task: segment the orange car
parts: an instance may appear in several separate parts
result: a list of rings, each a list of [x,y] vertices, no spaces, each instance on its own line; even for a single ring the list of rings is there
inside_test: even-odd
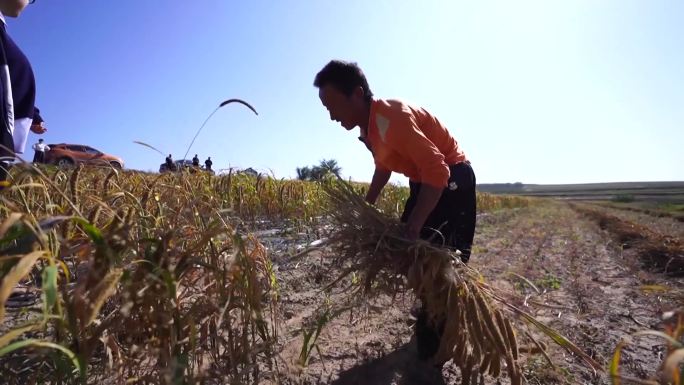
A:
[[[66,167],[81,163],[89,165],[110,165],[116,168],[124,168],[124,161],[119,157],[103,153],[100,151],[89,146],[84,145],[66,144],[63,143],[59,144],[48,144],[50,149],[45,153],[45,163],[55,164],[61,167]]]

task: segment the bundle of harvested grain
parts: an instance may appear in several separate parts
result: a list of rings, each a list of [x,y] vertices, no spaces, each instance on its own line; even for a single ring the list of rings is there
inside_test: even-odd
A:
[[[461,262],[457,252],[422,241],[413,242],[402,237],[402,224],[397,220],[385,215],[366,202],[351,185],[342,181],[324,185],[325,190],[330,198],[329,214],[335,225],[335,230],[328,242],[338,253],[338,260],[345,268],[335,283],[352,273],[360,274],[362,283],[359,287],[363,294],[369,295],[382,290],[397,290],[399,285],[406,285],[422,300],[429,317],[433,323],[444,327],[439,350],[434,360],[441,363],[450,359],[462,370],[462,378],[466,384],[473,373],[488,373],[497,378],[504,367],[514,385],[522,383],[515,319],[522,319],[534,325],[564,348],[582,358],[584,362],[595,370],[602,370],[601,366],[564,337],[508,302],[493,288],[487,285],[476,270]]]

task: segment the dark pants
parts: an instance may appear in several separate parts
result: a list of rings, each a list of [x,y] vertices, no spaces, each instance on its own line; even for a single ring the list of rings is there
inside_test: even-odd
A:
[[[476,221],[476,195],[475,188],[476,180],[472,167],[466,162],[450,166],[450,176],[447,187],[443,191],[437,205],[428,217],[421,233],[421,238],[429,240],[433,243],[460,250],[462,259],[465,263],[469,260],[474,236]],[[406,222],[417,202],[421,187],[420,183],[410,182],[410,195],[405,204],[404,211],[401,218],[402,222]]]
[[[44,163],[45,155],[46,154],[42,151],[35,151],[33,161],[33,163]]]
[[[433,243],[455,249],[460,250],[462,261],[467,263],[470,258],[476,223],[476,179],[470,163],[460,163],[450,166],[450,176],[447,187],[443,191],[437,205],[428,217],[420,237]],[[418,311],[415,328],[418,356],[422,359],[429,359],[437,353],[444,328],[444,320],[430,320],[424,305],[425,301],[421,299],[423,307]],[[401,220],[406,222],[417,202],[421,187],[420,183],[410,182],[410,195],[405,205]]]
[[[8,116],[6,115],[1,115],[6,111],[4,103],[4,96],[3,98],[4,90],[0,81],[0,182],[5,182],[8,177],[8,171],[10,166],[10,162],[13,160],[15,155],[13,151],[14,145],[12,136],[8,129],[3,128],[4,125],[2,116]],[[4,185],[0,185],[0,190],[4,189]]]
[[[4,182],[6,181],[8,176],[9,164],[8,162],[0,161],[0,182]],[[2,190],[6,187],[4,185],[0,184],[0,190]]]

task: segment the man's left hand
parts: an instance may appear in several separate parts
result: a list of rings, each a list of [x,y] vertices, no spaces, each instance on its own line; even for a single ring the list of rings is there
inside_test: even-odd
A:
[[[38,124],[32,124],[30,128],[31,131],[39,135],[45,133],[47,130],[47,126],[46,128],[43,124],[43,122],[42,122]]]

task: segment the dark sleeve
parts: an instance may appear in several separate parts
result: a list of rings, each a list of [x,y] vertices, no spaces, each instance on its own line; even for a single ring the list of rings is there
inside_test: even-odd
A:
[[[31,124],[39,124],[44,122],[44,121],[40,114],[39,108],[34,106],[33,123]]]

